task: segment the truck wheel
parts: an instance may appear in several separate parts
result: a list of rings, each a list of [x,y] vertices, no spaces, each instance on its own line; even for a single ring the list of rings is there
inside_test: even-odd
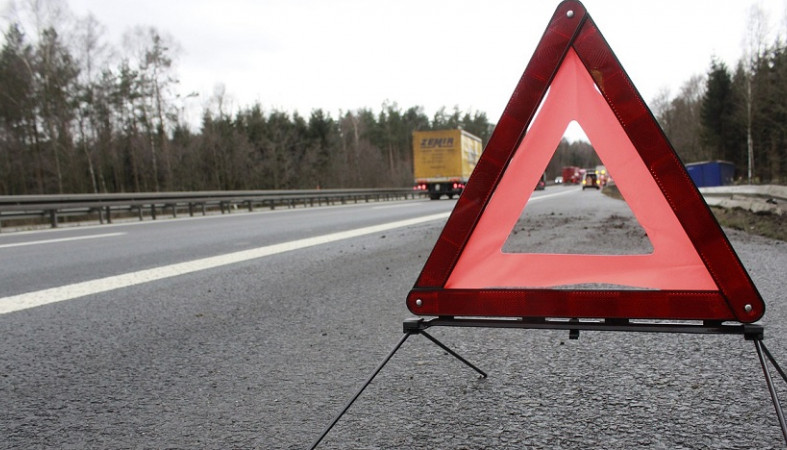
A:
[[[430,194],[430,199],[433,200],[439,200],[440,198],[440,194]]]

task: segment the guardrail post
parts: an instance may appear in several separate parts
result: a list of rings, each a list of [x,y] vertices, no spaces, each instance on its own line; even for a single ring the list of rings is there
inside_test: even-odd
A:
[[[51,226],[52,228],[56,228],[58,227],[58,223],[57,210],[53,209],[50,209],[49,212]]]
[[[156,206],[155,204],[151,204],[151,211],[152,219],[155,220],[156,220]]]
[[[106,219],[108,224],[110,224],[112,223],[111,212],[111,208],[110,206],[106,206]]]

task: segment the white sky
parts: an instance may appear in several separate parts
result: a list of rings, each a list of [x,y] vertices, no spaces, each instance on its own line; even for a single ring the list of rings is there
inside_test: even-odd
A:
[[[440,106],[486,112],[490,121],[496,123],[559,1],[534,0],[240,0],[66,0],[72,11],[81,17],[90,12],[108,29],[108,40],[120,48],[121,34],[135,25],[153,26],[173,37],[182,47],[177,69],[183,95],[193,91],[201,94],[195,101],[200,110],[213,93],[216,85],[222,83],[236,108],[250,106],[258,100],[265,110],[276,109],[308,116],[313,109],[321,108],[336,118],[340,112],[367,107],[378,113],[384,101],[395,102],[403,109],[421,105],[430,117]],[[693,75],[705,73],[714,54],[732,67],[742,55],[750,7],[756,3],[765,11],[770,24],[769,46],[778,32],[784,36],[787,0],[584,0],[584,4],[647,103],[665,88],[674,94]]]

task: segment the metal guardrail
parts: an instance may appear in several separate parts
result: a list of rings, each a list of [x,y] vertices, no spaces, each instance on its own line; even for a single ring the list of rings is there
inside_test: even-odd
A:
[[[63,218],[69,216],[97,216],[100,223],[111,223],[113,215],[136,215],[141,221],[146,215],[155,220],[159,214],[168,212],[175,218],[179,212],[187,212],[191,217],[197,212],[205,216],[207,209],[219,209],[222,214],[230,212],[240,206],[251,211],[256,207],[274,209],[278,207],[314,206],[414,198],[423,196],[423,192],[415,191],[410,188],[391,188],[387,189],[331,189],[309,190],[243,191],[219,191],[107,194],[38,195],[24,196],[0,196],[0,229],[10,221],[38,219],[56,228]]]
[[[325,205],[413,198],[424,196],[423,191],[415,191],[410,188],[392,188],[388,189],[335,189],[313,190],[167,192],[163,193],[95,194],[12,196],[0,196],[0,229],[12,222],[23,220],[37,220],[56,228],[63,218],[68,216],[97,217],[100,223],[111,223],[113,215],[135,215],[142,221],[146,215],[155,220],[161,214],[171,214],[174,218],[181,212],[186,212],[192,217],[196,212],[205,215],[208,209],[217,209],[224,213],[228,213],[240,206],[252,212],[255,207],[268,208]],[[742,185],[699,188],[708,205],[730,208],[741,208],[756,212],[766,212],[784,215],[787,211],[787,186],[773,185]]]

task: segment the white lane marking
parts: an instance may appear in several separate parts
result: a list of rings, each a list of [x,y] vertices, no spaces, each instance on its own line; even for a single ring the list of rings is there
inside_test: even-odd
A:
[[[545,199],[552,197],[575,193],[579,192],[579,188],[574,188],[576,189],[565,190],[567,191],[555,193],[551,193],[534,197],[532,195],[528,201],[535,201]],[[560,188],[563,189],[565,188]]]
[[[24,242],[5,244],[0,245],[0,248],[6,248],[36,245],[82,240],[102,238],[119,236],[127,233],[121,232],[117,232],[115,233],[110,233],[94,235],[80,236],[74,237],[53,239],[34,241]]]
[[[424,205],[421,203],[400,203],[398,204],[391,205],[377,206],[373,206],[371,209],[375,210],[384,209],[398,208],[407,207],[417,206],[419,207]]]
[[[4,314],[44,305],[140,284],[254,259],[318,245],[418,224],[447,218],[450,213],[446,212],[405,220],[313,237],[226,254],[129,273],[11,296],[0,298],[0,314]]]

